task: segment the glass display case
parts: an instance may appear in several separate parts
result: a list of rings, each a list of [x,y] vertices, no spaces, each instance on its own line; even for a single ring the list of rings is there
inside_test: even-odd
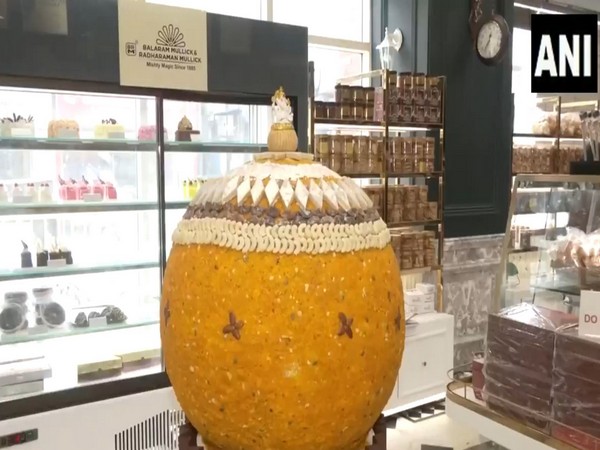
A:
[[[600,176],[558,175],[520,175],[515,177],[503,250],[500,281],[493,311],[524,302],[577,314],[581,289],[600,289]]]
[[[159,330],[161,281],[173,230],[203,181],[223,174],[265,149],[271,120],[269,98],[234,101],[232,96],[217,104],[212,96],[209,101],[183,101],[143,95],[118,95],[0,87],[0,299],[0,402],[92,384],[163,372]]]

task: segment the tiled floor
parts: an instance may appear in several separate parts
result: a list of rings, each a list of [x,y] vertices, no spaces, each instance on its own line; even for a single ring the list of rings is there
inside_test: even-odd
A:
[[[388,450],[478,450],[499,449],[494,445],[489,443],[474,430],[467,429],[462,426],[451,421],[446,415],[442,415],[420,422],[414,423],[406,419],[398,419],[395,429],[388,429]]]

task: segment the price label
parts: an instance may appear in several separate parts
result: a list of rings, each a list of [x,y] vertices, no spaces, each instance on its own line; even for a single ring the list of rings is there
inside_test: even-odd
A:
[[[583,336],[600,337],[600,292],[596,291],[581,291],[579,321],[579,335]]]

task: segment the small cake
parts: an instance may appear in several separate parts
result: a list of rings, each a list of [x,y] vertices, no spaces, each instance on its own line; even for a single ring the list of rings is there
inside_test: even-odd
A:
[[[93,193],[92,192],[92,188],[89,183],[85,177],[83,175],[79,183],[77,183],[77,191],[78,189],[77,198],[79,199],[83,199],[85,195]]]
[[[198,135],[201,133],[197,130],[193,130],[193,126],[190,120],[185,115],[180,121],[177,128],[176,135],[176,141],[189,142],[192,140],[191,135]]]
[[[24,241],[21,241],[23,248],[22,252],[21,253],[21,268],[29,268],[33,267],[32,258],[31,252],[29,251],[28,246]]]
[[[48,138],[68,138],[79,139],[79,124],[74,120],[53,120],[49,122],[48,129]]]
[[[52,190],[49,183],[41,183],[38,187],[36,191],[36,201],[40,203],[49,203],[53,201]]]
[[[94,131],[94,135],[95,139],[125,139],[125,129],[122,125],[118,124],[115,119],[109,118],[111,119],[102,120],[102,123],[96,126]]]
[[[32,137],[36,134],[32,115],[26,118],[13,113],[13,117],[6,117],[0,120],[0,136],[5,137]]]
[[[155,125],[144,125],[139,128],[138,133],[138,141],[156,141],[157,135],[157,129]],[[164,140],[167,141],[168,139],[168,133],[166,129],[164,131]]]
[[[20,306],[16,304],[6,304],[0,312],[0,329],[5,333],[13,333],[23,329],[27,328],[28,324],[26,318],[26,314]]]
[[[7,203],[9,200],[8,192],[3,184],[0,183],[0,203]]]
[[[79,312],[76,317],[73,323],[73,325],[77,328],[85,328],[89,327],[89,321],[84,312]]]
[[[76,182],[73,179],[68,182],[59,177],[59,185],[60,183],[59,192],[59,196],[61,200],[78,200],[78,191]]]
[[[98,189],[101,191],[103,198],[110,200],[117,200],[117,193],[116,189],[112,183],[103,181],[102,179],[98,178],[94,185],[95,185],[94,189]]]
[[[45,267],[48,265],[49,253],[48,251],[43,249],[40,244],[38,244],[38,248],[36,254],[36,266],[39,267]]]

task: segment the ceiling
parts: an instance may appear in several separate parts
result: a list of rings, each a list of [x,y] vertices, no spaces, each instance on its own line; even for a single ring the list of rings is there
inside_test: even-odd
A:
[[[535,8],[539,8],[549,10],[553,10],[564,13],[600,12],[600,0],[515,0],[515,3],[524,4]]]
[[[578,9],[583,9],[581,10],[600,12],[600,0],[551,0],[550,3],[554,3],[558,5],[577,8]]]

